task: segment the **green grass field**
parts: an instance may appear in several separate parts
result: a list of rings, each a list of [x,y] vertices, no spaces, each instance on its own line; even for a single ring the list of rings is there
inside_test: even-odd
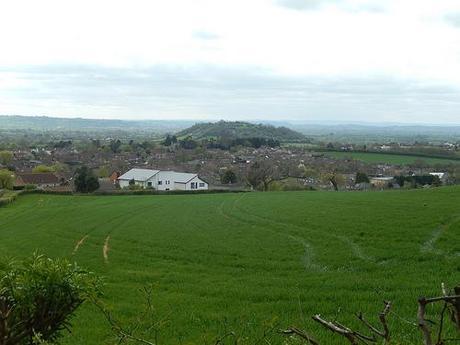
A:
[[[310,320],[311,315],[319,313],[328,318],[338,318],[342,323],[356,325],[354,313],[362,311],[375,322],[383,300],[394,301],[394,313],[389,316],[391,328],[397,329],[393,337],[402,344],[420,344],[419,330],[403,320],[415,321],[417,298],[422,295],[439,295],[441,281],[450,286],[460,282],[460,187],[424,190],[350,193],[318,192],[286,192],[229,194],[141,196],[71,196],[23,195],[13,204],[0,208],[0,253],[20,258],[30,256],[36,249],[52,257],[67,257],[105,277],[105,300],[118,318],[127,321],[140,311],[143,300],[138,289],[153,284],[155,306],[159,317],[169,320],[161,329],[158,344],[215,344],[215,337],[233,331],[245,339],[237,344],[258,344],[263,332],[271,327],[275,330],[292,325],[309,329],[324,344],[344,344],[343,340],[332,335]],[[63,338],[63,344],[114,344],[108,325],[94,307],[87,305],[82,308],[74,320],[73,334]],[[285,344],[282,336],[274,334],[270,344]],[[102,248],[107,240],[109,247],[105,261]]]
[[[326,155],[331,157],[338,158],[351,158],[369,163],[384,163],[402,165],[406,165],[411,164],[417,161],[423,161],[428,164],[432,165],[441,164],[460,164],[460,160],[454,160],[446,158],[425,157],[406,155],[391,154],[366,152],[337,152],[327,152]]]

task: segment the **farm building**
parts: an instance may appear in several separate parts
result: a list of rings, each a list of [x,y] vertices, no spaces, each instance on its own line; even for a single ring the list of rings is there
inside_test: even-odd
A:
[[[146,169],[142,169],[134,168],[119,177],[118,181],[121,188],[129,187],[130,182],[143,188],[153,188],[160,191],[179,190],[207,190],[209,187],[208,183],[199,178],[197,174],[171,171],[165,171]]]

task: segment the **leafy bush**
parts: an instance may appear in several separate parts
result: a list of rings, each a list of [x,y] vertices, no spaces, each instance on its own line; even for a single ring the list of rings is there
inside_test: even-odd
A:
[[[0,151],[0,163],[3,165],[7,165],[12,161],[13,157],[13,153],[10,151]]]
[[[141,190],[144,188],[141,185],[133,184],[130,183],[128,187],[128,190]]]
[[[362,172],[357,172],[356,174],[355,183],[359,184],[362,183],[370,183],[370,181],[367,175],[368,174],[366,174]]]
[[[234,171],[230,169],[228,169],[222,174],[221,179],[221,183],[224,184],[232,184],[237,182],[237,177]]]
[[[40,255],[34,255],[31,259],[21,262],[10,260],[0,260],[0,316],[0,338],[3,344],[32,344],[38,339],[44,342],[53,342],[58,339],[64,329],[70,329],[70,320],[74,312],[85,300],[94,299],[99,295],[100,282],[94,275],[65,260],[58,259],[54,260],[46,258]]]
[[[94,191],[99,188],[99,183],[98,179],[94,174],[90,168],[83,166],[76,170],[75,181],[74,179],[75,188],[77,192],[85,193],[89,193]]]
[[[37,186],[34,184],[28,184],[24,186],[24,190],[29,191],[37,189]]]
[[[45,165],[36,165],[32,170],[33,173],[44,173],[55,172],[55,171],[54,167]]]
[[[0,189],[13,189],[14,181],[14,174],[10,171],[5,169],[1,169],[0,172]]]
[[[411,188],[415,188],[418,186],[430,185],[434,186],[438,186],[442,185],[442,183],[438,176],[428,175],[423,175],[405,176],[401,175],[399,176],[395,176],[394,178],[397,183],[402,187]]]
[[[3,206],[7,205],[15,201],[17,197],[17,192],[2,192],[2,194],[0,196],[0,207]]]

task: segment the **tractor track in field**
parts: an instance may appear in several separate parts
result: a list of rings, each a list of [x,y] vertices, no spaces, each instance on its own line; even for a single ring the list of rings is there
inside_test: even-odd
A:
[[[355,242],[349,238],[345,236],[330,234],[309,229],[310,232],[317,233],[322,236],[328,236],[337,240],[338,240],[347,246],[352,254],[359,259],[371,263],[375,263],[375,259],[365,254],[361,247]],[[260,220],[266,223],[270,223],[276,226],[286,228],[294,228],[301,232],[305,232],[305,229],[295,224],[290,223],[280,222],[251,213],[248,212],[238,207],[237,205],[241,198],[235,200],[233,209],[236,209],[240,212],[245,214],[249,216]]]
[[[431,233],[429,238],[425,242],[421,244],[420,249],[420,253],[431,253],[437,255],[446,255],[445,251],[441,249],[436,249],[436,244],[443,234],[448,231],[451,226],[460,221],[460,215],[451,218],[451,220],[445,223],[440,225],[435,229]],[[457,257],[460,253],[456,253]]]
[[[75,255],[80,247],[89,236],[90,235],[86,235],[82,237],[76,244],[72,253],[72,255]]]
[[[376,262],[374,258],[365,254],[362,249],[359,245],[348,237],[339,235],[332,235],[344,243],[348,244],[355,256],[360,259],[364,261],[375,263]]]
[[[130,212],[128,218],[125,214],[121,214],[117,216],[113,217],[108,221],[102,222],[98,224],[92,226],[88,232],[76,243],[73,250],[72,255],[75,255],[80,248],[85,242],[88,237],[92,234],[99,228],[103,226],[107,227],[108,226],[119,227],[129,221],[134,217],[136,217],[141,214],[147,209],[151,208],[153,206],[150,204],[143,207],[136,209],[136,212]],[[102,248],[104,260],[104,262],[108,263],[108,253],[110,249],[108,242],[111,236],[115,229],[112,229],[106,233],[105,241]],[[117,223],[120,219],[126,219],[118,223]]]
[[[315,263],[315,258],[314,249],[312,245],[307,241],[304,238],[274,230],[272,227],[266,227],[261,224],[242,219],[236,216],[227,214],[224,210],[225,200],[218,208],[218,213],[224,217],[230,220],[235,221],[241,224],[244,224],[249,226],[262,228],[263,230],[268,231],[276,235],[288,238],[290,240],[302,245],[304,250],[303,261],[304,266],[307,271],[315,270],[316,271],[327,271],[329,267]],[[233,200],[232,209],[235,207],[235,203],[242,199],[242,197]]]
[[[102,252],[103,252],[103,254],[104,260],[106,264],[109,262],[108,258],[108,254],[110,249],[109,244],[110,239],[110,235],[108,235],[105,240]]]
[[[72,255],[75,255],[83,244],[84,244],[87,238],[96,231],[96,229],[100,228],[102,225],[106,226],[115,222],[124,217],[124,215],[117,215],[119,216],[112,217],[109,221],[102,223],[94,225],[87,232],[76,244],[72,252]]]
[[[112,224],[114,219],[117,220],[125,218],[124,219],[124,220],[114,225],[118,228],[130,221],[132,219],[144,213],[145,211],[146,210],[151,208],[153,204],[148,204],[148,205],[136,209],[136,212],[131,212],[128,218],[125,214],[112,218],[110,221]],[[107,263],[109,262],[108,258],[109,258],[108,254],[110,250],[109,242],[111,238],[111,237],[116,229],[112,229],[105,234],[108,236],[106,236],[102,250],[103,254],[104,262]],[[107,222],[103,224],[107,225]],[[158,208],[155,209],[158,210]]]

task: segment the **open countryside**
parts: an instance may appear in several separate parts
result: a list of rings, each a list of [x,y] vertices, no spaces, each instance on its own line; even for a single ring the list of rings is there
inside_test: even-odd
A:
[[[326,155],[330,157],[336,158],[349,159],[349,158],[369,163],[381,163],[401,165],[408,165],[420,162],[431,165],[444,164],[454,164],[460,165],[460,158],[456,157],[452,159],[446,158],[404,154],[391,153],[391,154],[386,153],[364,152],[343,152],[336,151],[332,152],[327,152]]]
[[[343,344],[343,340],[310,320],[311,315],[318,313],[346,324],[356,324],[355,314],[361,311],[372,318],[382,310],[382,300],[392,300],[393,306],[389,319],[393,328],[395,343],[419,345],[420,331],[410,323],[415,321],[416,299],[422,295],[438,295],[440,282],[453,287],[460,277],[460,187],[443,187],[424,190],[352,193],[310,192],[236,193],[191,195],[127,196],[67,196],[36,194],[22,195],[13,203],[0,209],[0,252],[18,258],[26,257],[38,250],[52,257],[67,257],[103,276],[106,284],[104,299],[119,320],[128,321],[137,317],[144,301],[140,289],[151,285],[154,292],[154,306],[159,319],[164,320],[158,332],[158,344],[214,344],[218,337],[231,331],[243,339],[245,344],[256,344],[265,331],[274,333],[271,344],[284,344],[285,339],[277,330],[293,325],[311,330],[323,344]],[[103,317],[90,305],[86,305],[76,313],[72,334],[65,334],[62,344],[110,344],[113,338]]]

